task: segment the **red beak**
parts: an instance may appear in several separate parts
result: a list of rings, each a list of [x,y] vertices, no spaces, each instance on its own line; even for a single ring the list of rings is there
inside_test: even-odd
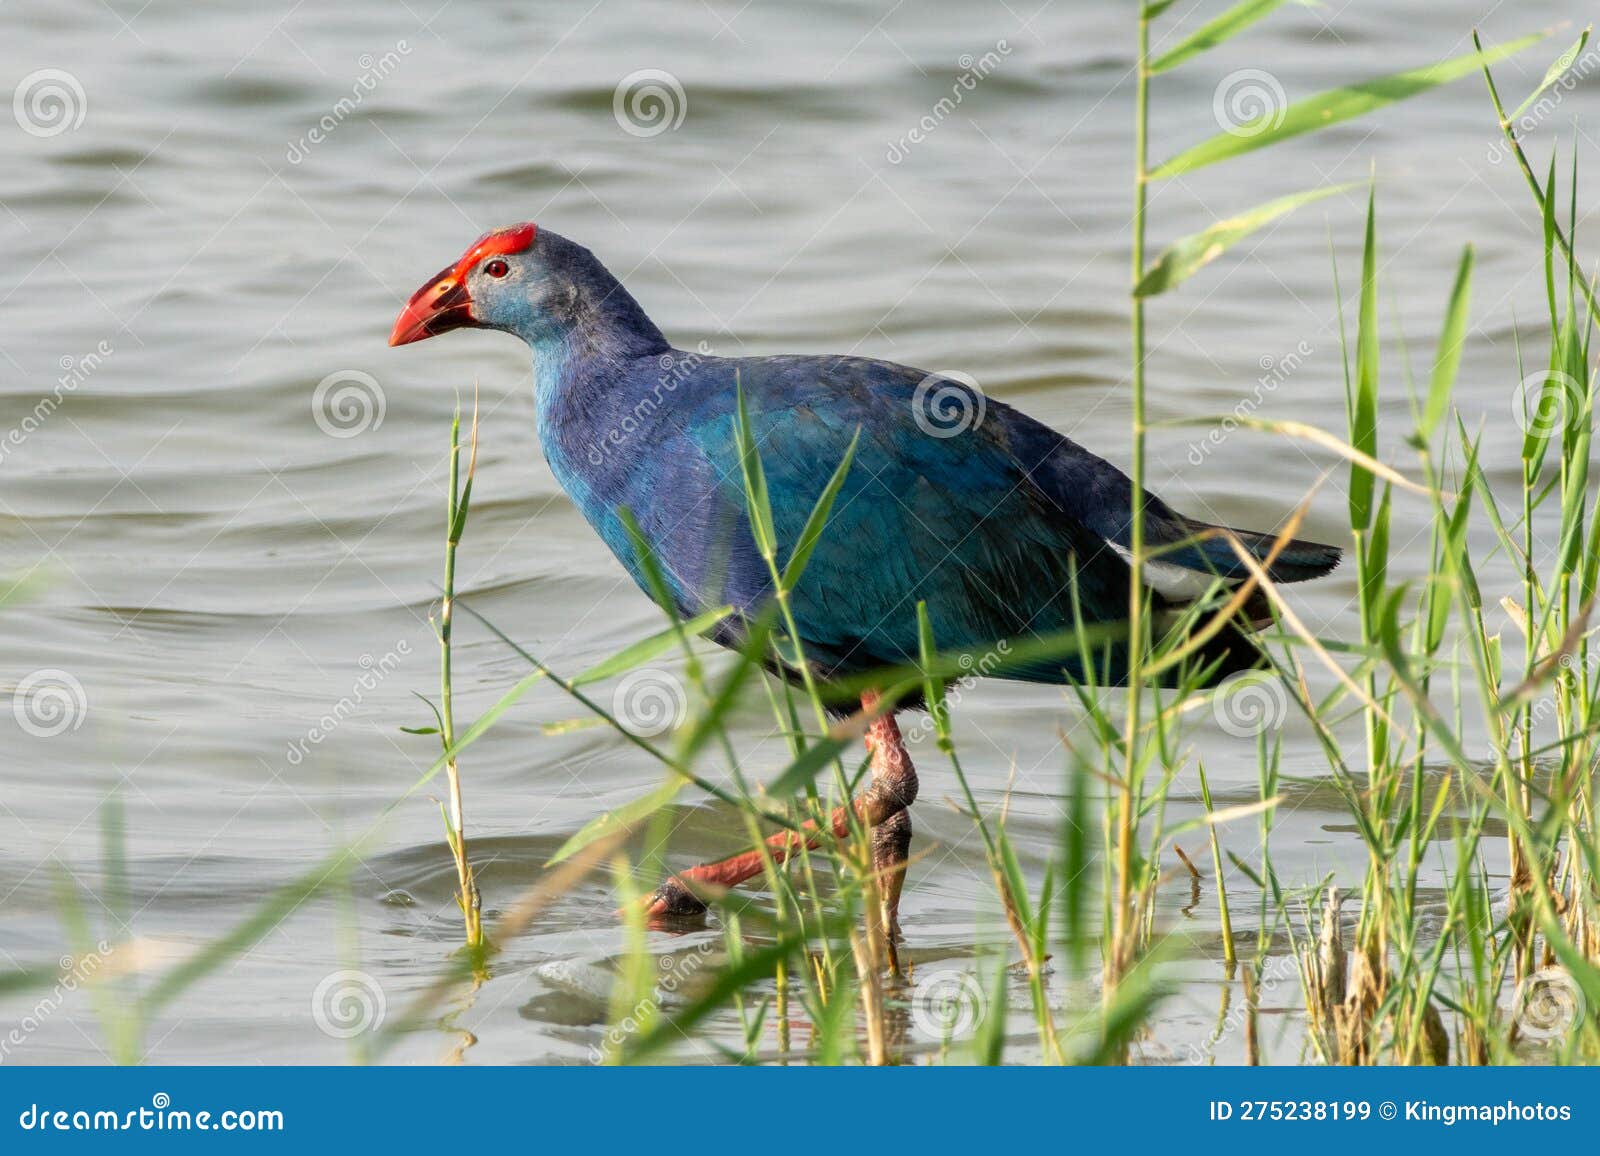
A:
[[[456,266],[451,266],[437,275],[414,294],[398,317],[389,339],[389,346],[398,346],[421,340],[454,329],[477,325],[471,310],[472,302]]]

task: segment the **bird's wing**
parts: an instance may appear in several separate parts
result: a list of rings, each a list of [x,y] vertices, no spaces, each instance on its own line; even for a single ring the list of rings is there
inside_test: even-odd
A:
[[[1191,600],[1205,591],[1217,577],[1233,583],[1247,577],[1250,569],[1239,559],[1234,542],[1263,563],[1277,549],[1267,573],[1274,581],[1292,583],[1322,576],[1339,564],[1339,549],[1294,538],[1278,546],[1278,535],[1226,527],[1186,517],[1146,490],[1141,500],[1145,543],[1155,556],[1145,569],[1145,581],[1163,595],[1178,601]],[[994,420],[985,423],[989,434],[1005,449],[1046,502],[1127,559],[1131,557],[1134,505],[1132,480],[1119,469],[1036,420],[999,403],[990,403]]]
[[[917,654],[916,605],[925,602],[940,647],[981,647],[1002,640],[1070,630],[1075,624],[1074,589],[1083,622],[1119,621],[1126,615],[1128,568],[1111,544],[1070,511],[1050,501],[986,421],[948,437],[912,407],[918,377],[902,367],[850,358],[742,359],[738,364],[784,560],[797,541],[812,509],[859,429],[856,456],[792,602],[809,653],[832,670],[847,671],[912,660]],[[721,588],[701,590],[697,602],[729,601],[751,611],[771,596],[767,566],[749,548],[743,489],[729,406],[692,420],[686,431],[712,469],[725,517],[698,520],[732,530],[721,549],[698,549],[700,557],[717,554],[722,564],[699,571],[716,576]],[[1031,677],[1059,675],[1059,664],[1051,664]]]

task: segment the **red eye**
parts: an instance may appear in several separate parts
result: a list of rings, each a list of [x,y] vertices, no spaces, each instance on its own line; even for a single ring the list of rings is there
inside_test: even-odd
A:
[[[484,269],[487,275],[497,279],[503,278],[509,273],[509,264],[503,259],[495,258],[485,264]]]

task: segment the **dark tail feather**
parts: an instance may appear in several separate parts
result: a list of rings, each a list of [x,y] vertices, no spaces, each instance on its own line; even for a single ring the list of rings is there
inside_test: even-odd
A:
[[[1292,538],[1285,544],[1268,570],[1269,577],[1277,583],[1292,583],[1310,580],[1326,575],[1338,565],[1342,555],[1340,548]],[[1218,534],[1195,543],[1195,551],[1222,577],[1243,578],[1248,572],[1224,537]],[[1265,561],[1277,545],[1278,535],[1221,527],[1191,520],[1188,527],[1192,535],[1219,530],[1232,535],[1258,560]],[[1179,554],[1189,553],[1180,549]]]
[[[1308,542],[1301,538],[1292,538],[1287,541],[1267,572],[1274,582],[1306,582],[1313,578],[1320,578],[1338,565],[1343,552],[1336,546],[1325,546],[1319,542]],[[1252,530],[1234,530],[1233,535],[1257,558],[1265,560],[1279,542],[1276,534],[1259,534]]]

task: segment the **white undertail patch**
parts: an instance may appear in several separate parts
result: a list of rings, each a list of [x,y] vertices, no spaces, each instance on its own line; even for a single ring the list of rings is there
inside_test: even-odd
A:
[[[1144,584],[1164,597],[1176,601],[1192,601],[1203,596],[1220,577],[1209,571],[1199,571],[1158,559],[1145,561],[1142,571]],[[1107,542],[1127,564],[1132,565],[1132,551],[1115,542]],[[1235,586],[1239,580],[1222,578],[1223,586]]]

